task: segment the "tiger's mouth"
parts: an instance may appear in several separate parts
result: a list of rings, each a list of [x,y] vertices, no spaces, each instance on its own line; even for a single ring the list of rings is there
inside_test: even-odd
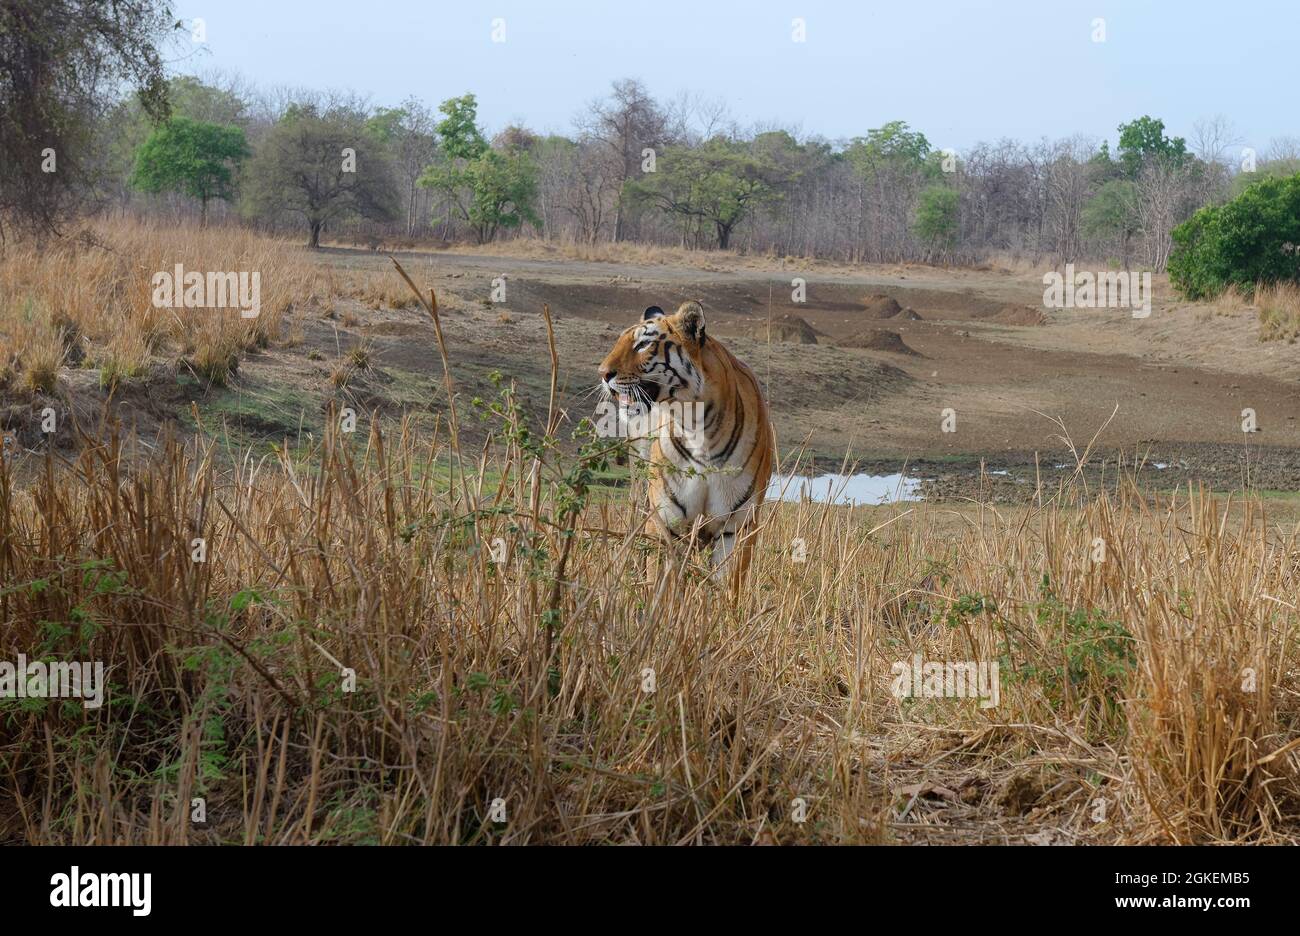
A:
[[[653,381],[645,380],[638,380],[630,384],[615,384],[610,388],[621,407],[631,407],[658,402],[662,391],[661,385]]]
[[[639,380],[638,385],[639,397],[651,403],[658,402],[663,389],[661,385],[656,382],[647,380]]]

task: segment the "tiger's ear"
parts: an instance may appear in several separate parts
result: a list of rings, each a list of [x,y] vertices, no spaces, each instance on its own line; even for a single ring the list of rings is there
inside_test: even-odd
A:
[[[658,306],[650,306],[643,312],[643,321],[647,321],[661,317],[665,314],[662,308]]]
[[[705,323],[703,306],[697,301],[692,300],[683,303],[679,308],[676,314],[680,327],[687,336],[702,346],[705,341]]]

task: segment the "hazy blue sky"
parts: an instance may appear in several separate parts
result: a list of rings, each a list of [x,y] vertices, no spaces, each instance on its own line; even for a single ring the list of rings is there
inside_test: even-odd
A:
[[[808,0],[550,2],[403,0],[179,0],[175,12],[187,21],[202,16],[208,29],[205,51],[177,62],[180,71],[234,70],[261,86],[287,85],[358,90],[377,104],[393,104],[412,93],[432,104],[470,90],[479,97],[481,121],[494,131],[515,120],[538,130],[569,130],[574,113],[619,77],[638,77],[661,99],[685,90],[725,99],[740,123],[773,122],[833,139],[852,136],[892,119],[905,119],[940,149],[1008,136],[1027,141],[1079,133],[1114,139],[1116,124],[1146,113],[1163,118],[1172,132],[1188,136],[1196,119],[1221,114],[1233,122],[1243,142],[1262,151],[1272,136],[1300,135],[1300,7],[1298,0],[1001,0],[899,0],[831,3]],[[806,42],[792,42],[792,19],[806,21]],[[493,19],[504,18],[506,42],[492,42]],[[1093,42],[1093,20],[1105,18],[1106,41]]]

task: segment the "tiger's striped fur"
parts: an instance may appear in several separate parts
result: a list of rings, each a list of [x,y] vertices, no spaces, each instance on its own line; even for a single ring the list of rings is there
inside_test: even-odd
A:
[[[753,548],[752,531],[769,482],[774,458],[774,438],[766,403],[753,372],[706,331],[702,305],[688,300],[671,316],[655,305],[646,310],[639,324],[623,332],[599,368],[603,387],[622,404],[650,405],[652,432],[640,451],[650,464],[649,498],[652,510],[646,532],[671,540],[690,539],[698,545],[712,546],[712,566],[721,578],[723,564],[736,551],[729,573],[734,588],[739,586],[749,567]]]

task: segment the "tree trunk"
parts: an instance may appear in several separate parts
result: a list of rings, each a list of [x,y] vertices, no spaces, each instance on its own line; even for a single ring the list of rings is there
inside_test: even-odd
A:
[[[323,226],[323,221],[315,220],[310,221],[310,238],[308,246],[313,249],[319,248],[319,239],[321,230]]]

